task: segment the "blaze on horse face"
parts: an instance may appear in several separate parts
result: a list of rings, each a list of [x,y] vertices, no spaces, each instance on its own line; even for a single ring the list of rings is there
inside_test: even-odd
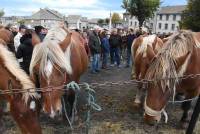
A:
[[[64,85],[66,82],[68,74],[65,69],[64,69],[57,64],[48,59],[48,55],[47,57],[47,61],[43,69],[45,73],[45,76],[40,73],[40,69],[41,69],[40,65],[42,61],[41,61],[35,66],[34,67],[34,77],[36,85],[38,84],[40,88],[44,88],[44,92],[41,93],[42,97],[43,103],[42,107],[44,112],[48,114],[51,118],[53,118],[57,115],[58,115],[62,112],[62,108],[61,99],[64,93],[65,92],[61,89],[64,89]],[[50,44],[53,45],[57,45],[62,49],[60,53],[62,53],[62,51],[71,51],[67,49],[71,41],[71,34],[70,32],[60,44]],[[71,58],[67,59],[70,60],[70,59]]]

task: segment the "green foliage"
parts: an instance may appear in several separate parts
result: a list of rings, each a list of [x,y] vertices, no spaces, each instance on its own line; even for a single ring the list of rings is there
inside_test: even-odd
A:
[[[21,24],[19,25],[24,25],[25,24],[25,20],[22,19],[22,20],[17,21],[17,23]]]
[[[111,20],[112,18],[112,23],[115,24],[119,23],[121,20],[121,18],[119,14],[118,13],[114,13],[113,12],[112,16]]]
[[[104,20],[106,24],[109,24],[110,19],[108,18],[107,18]]]
[[[5,13],[3,9],[1,9],[0,12],[0,17],[4,16]]]
[[[199,15],[200,11],[200,0],[189,0],[188,3],[187,9],[183,12],[183,16],[182,16],[183,18],[181,22],[180,23],[180,27],[186,29],[190,29],[194,31],[198,31],[199,33],[200,29],[200,13]]]
[[[104,23],[104,19],[99,19],[98,22],[98,24],[102,25]]]
[[[157,10],[160,5],[160,0],[123,0],[122,4],[122,8],[126,9],[127,12],[130,13],[131,17],[132,16],[138,17],[137,18],[139,22],[139,25],[141,28],[143,24],[145,20],[146,20],[154,16],[155,11]]]

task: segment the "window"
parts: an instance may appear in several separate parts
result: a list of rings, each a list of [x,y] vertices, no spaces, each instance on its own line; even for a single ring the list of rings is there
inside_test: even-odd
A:
[[[135,26],[137,26],[137,22],[135,22]]]
[[[162,20],[162,15],[160,15],[160,20]]]
[[[171,30],[172,29],[174,32],[175,28],[175,24],[172,24]]]
[[[132,26],[132,20],[130,23],[130,26]]]
[[[176,21],[176,15],[173,15],[173,20]]]
[[[166,15],[166,19],[168,22],[169,18],[169,15]]]
[[[160,22],[159,24],[159,29],[163,28],[162,27],[162,24]]]
[[[169,29],[168,28],[168,24],[165,24],[165,30]]]

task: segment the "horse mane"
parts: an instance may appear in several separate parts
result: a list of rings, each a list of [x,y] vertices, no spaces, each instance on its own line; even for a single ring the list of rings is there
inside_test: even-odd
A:
[[[24,93],[23,96],[24,99],[27,104],[29,97],[32,97],[37,98],[37,93],[35,92],[35,88],[34,84],[30,79],[28,75],[21,69],[19,64],[16,59],[13,53],[9,51],[8,50],[3,44],[0,44],[0,57],[2,58],[3,62],[4,65],[11,74],[19,81],[22,86],[22,89],[30,89],[30,92]]]
[[[147,45],[150,45],[152,48],[152,45],[155,40],[157,36],[155,35],[148,35],[150,36],[143,37],[143,39],[142,44],[138,47],[136,52],[136,56],[141,53],[142,53],[143,57],[146,57]]]
[[[147,71],[145,78],[149,80],[156,79],[156,80],[161,79],[163,79],[158,82],[160,82],[163,92],[165,92],[166,88],[167,86],[169,90],[174,90],[174,94],[175,92],[176,84],[179,82],[178,77],[179,77],[183,76],[187,68],[188,64],[188,62],[194,49],[199,48],[200,48],[200,44],[197,40],[194,35],[195,34],[190,31],[183,30],[176,33],[169,38],[169,39],[160,51],[159,51],[154,59],[150,65]],[[190,54],[187,58],[182,66],[178,68],[178,71],[176,68],[176,58],[188,54],[186,53],[190,52]],[[174,78],[172,79],[164,79],[166,78]]]
[[[54,27],[48,31],[48,33],[42,43],[39,44],[34,47],[32,58],[30,65],[30,71],[31,75],[33,74],[33,70],[35,66],[39,63],[40,63],[40,67],[39,71],[43,76],[47,78],[49,73],[45,68],[47,65],[49,60],[52,64],[56,64],[70,74],[72,73],[72,69],[70,59],[71,52],[70,50],[72,42],[65,51],[64,53],[60,47],[59,43],[63,41],[67,35],[67,33],[63,28],[59,27]]]

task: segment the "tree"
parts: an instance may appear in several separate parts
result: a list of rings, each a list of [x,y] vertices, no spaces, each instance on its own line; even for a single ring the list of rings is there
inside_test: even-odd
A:
[[[180,27],[186,29],[190,29],[194,31],[198,31],[199,33],[200,29],[200,14],[199,16],[200,10],[199,6],[200,4],[200,0],[189,0],[188,3],[187,8],[183,13],[182,18],[183,18],[181,22],[180,23]]]
[[[3,15],[4,16],[5,13],[3,9],[1,9],[0,12],[0,19]]]
[[[97,21],[99,25],[102,25],[104,23],[104,19],[100,19]]]
[[[112,19],[112,23],[116,26],[116,24],[120,22],[121,20],[121,18],[119,14],[117,13],[113,13],[112,16],[111,21]]]
[[[160,0],[123,0],[122,7],[123,8],[131,15],[131,17],[135,16],[137,18],[139,22],[139,26],[142,27],[143,24],[145,20],[146,20],[154,16],[155,12],[159,8],[160,4]]]
[[[109,24],[110,19],[108,18],[107,18],[104,20],[106,24]]]
[[[25,20],[21,19],[22,20],[18,20],[17,23],[21,24],[19,25],[24,25],[25,24]]]

